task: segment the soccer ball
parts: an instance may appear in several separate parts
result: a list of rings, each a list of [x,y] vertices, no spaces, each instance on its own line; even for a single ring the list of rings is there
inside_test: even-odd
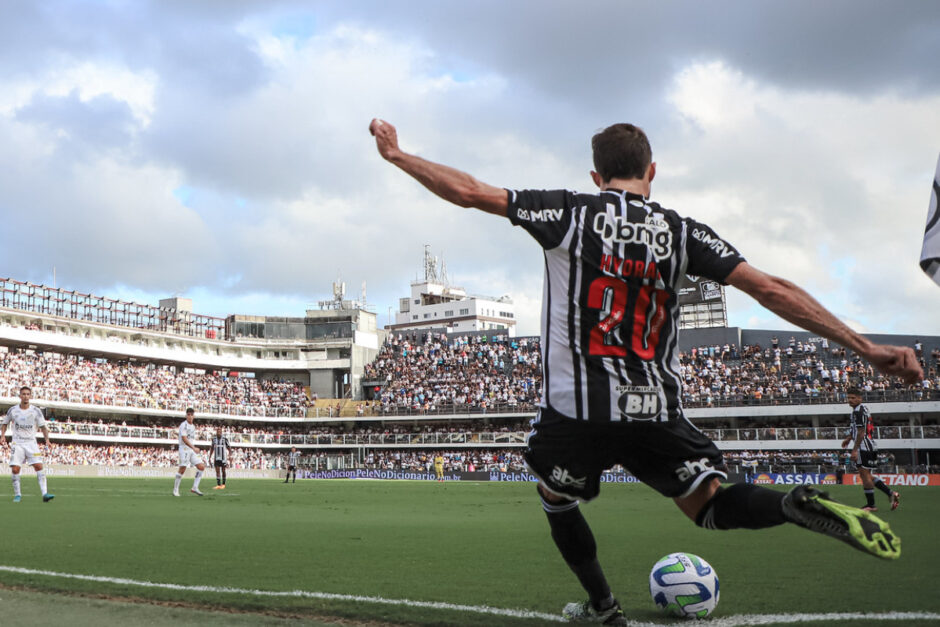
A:
[[[650,594],[656,605],[661,609],[675,616],[690,618],[704,618],[713,612],[719,600],[719,583],[715,571],[704,559],[692,554],[679,552],[667,555],[658,561],[653,567],[649,577]]]

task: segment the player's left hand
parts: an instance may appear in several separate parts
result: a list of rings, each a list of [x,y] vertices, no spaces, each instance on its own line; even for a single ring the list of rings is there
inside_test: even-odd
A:
[[[394,126],[389,123],[374,117],[369,126],[369,131],[375,137],[377,150],[384,159],[389,160],[400,151],[398,144],[397,132]]]
[[[853,450],[850,455],[850,459],[854,462],[857,461],[858,457],[858,452],[857,450]]]

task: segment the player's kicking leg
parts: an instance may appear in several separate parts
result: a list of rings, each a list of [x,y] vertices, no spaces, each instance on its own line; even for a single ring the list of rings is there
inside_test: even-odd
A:
[[[214,464],[214,469],[217,485],[212,489],[217,490],[222,489],[222,477],[221,470],[222,466],[221,462],[217,461]]]
[[[884,522],[868,511],[840,504],[828,498],[828,494],[809,486],[799,486],[787,493],[749,484],[735,484],[722,489],[718,478],[704,481],[690,496],[675,500],[680,508],[700,526],[711,529],[766,528],[789,522],[840,540],[857,549],[885,559],[895,559],[900,556],[900,540]]]
[[[783,501],[784,511],[790,521],[814,531],[820,532],[843,541],[857,549],[885,559],[897,559],[900,555],[900,538],[892,532],[889,525],[869,511],[840,504],[829,499],[828,494],[810,486],[800,486],[788,493]]]
[[[221,467],[221,472],[222,478],[221,489],[226,489],[227,469],[227,463],[223,463]]]

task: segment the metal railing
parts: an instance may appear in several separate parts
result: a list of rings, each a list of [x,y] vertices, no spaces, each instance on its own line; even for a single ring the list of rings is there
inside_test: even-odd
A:
[[[430,446],[434,447],[492,445],[515,447],[525,445],[526,431],[460,431],[454,432],[381,433],[360,434],[330,433],[291,434],[275,433],[249,433],[227,432],[226,436],[233,445],[325,446],[367,447],[372,446]],[[773,427],[769,428],[704,429],[704,433],[716,442],[745,441],[807,441],[838,440],[845,437],[846,430],[838,427]],[[149,440],[177,441],[178,431],[174,428],[127,426],[111,424],[47,422],[50,434],[69,436]],[[875,428],[874,439],[881,441],[908,439],[940,439],[940,425],[920,426],[881,426]],[[200,429],[197,434],[198,442],[208,442],[214,431]]]
[[[454,432],[367,434],[295,434],[226,432],[226,436],[232,445],[325,446],[340,446],[359,447],[396,445],[407,446],[493,445],[506,446],[525,445],[526,432]],[[127,426],[110,424],[46,422],[51,435],[65,436],[57,439],[66,439],[70,436],[78,436],[83,439],[96,438],[166,441],[177,442],[178,430],[174,428]],[[196,437],[197,442],[204,443],[210,441],[214,430],[199,430]]]
[[[222,415],[238,417],[305,418],[307,411],[305,407],[279,407],[260,405],[215,402],[173,398],[155,399],[142,393],[95,392],[84,392],[59,388],[49,388],[34,385],[32,389],[34,403],[41,404],[45,401],[64,402],[85,405],[135,409],[146,409],[184,412],[186,408],[193,407],[197,413]],[[0,387],[0,397],[17,397],[19,393],[18,386]]]
[[[683,408],[723,407],[760,407],[784,405],[800,406],[805,405],[838,404],[846,404],[846,394],[842,392],[814,395],[792,393],[785,396],[779,395],[763,395],[760,399],[740,394],[730,396],[716,395],[711,401],[703,400],[693,400],[686,395],[683,399]],[[924,389],[895,389],[862,393],[863,403],[898,402],[911,402],[940,401],[940,390]]]

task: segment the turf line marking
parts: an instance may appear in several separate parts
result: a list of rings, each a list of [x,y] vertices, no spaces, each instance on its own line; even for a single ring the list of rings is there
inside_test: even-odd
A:
[[[0,565],[0,571],[30,575],[35,575],[122,585],[182,591],[239,594],[272,597],[290,597],[362,602],[412,607],[469,612],[518,618],[529,618],[557,622],[565,622],[560,616],[532,611],[454,604],[439,602],[416,601],[404,599],[389,599],[381,597],[302,591],[304,590],[276,591],[196,585],[188,585],[142,581],[131,579],[58,572]]]
[[[844,613],[810,613],[788,614],[742,615],[714,619],[710,618],[705,621],[709,627],[748,627],[766,625],[811,622],[847,621],[860,620],[903,621],[940,621],[940,613],[920,612],[887,612],[881,613],[848,612]],[[645,627],[653,623],[647,624],[629,622],[632,627]]]
[[[291,591],[278,591],[152,582],[122,578],[77,574],[0,565],[0,571],[15,573],[151,588],[183,591],[240,594],[273,597],[290,597],[363,602],[381,604],[467,612],[555,622],[568,622],[559,615],[531,611],[413,600],[295,590]],[[849,613],[816,613],[744,615],[707,619],[708,627],[751,627],[775,624],[861,620],[906,621],[940,621],[940,613],[920,612],[896,612],[874,613],[853,612]],[[664,623],[644,622],[627,620],[629,627],[660,627],[676,622]]]

